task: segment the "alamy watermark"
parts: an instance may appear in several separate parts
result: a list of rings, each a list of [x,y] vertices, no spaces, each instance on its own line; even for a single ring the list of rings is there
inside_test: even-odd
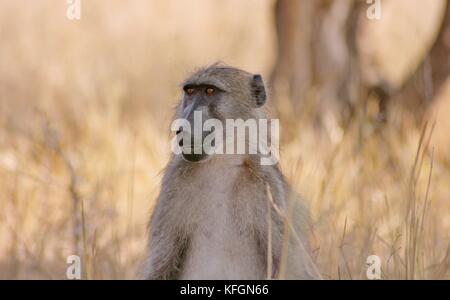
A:
[[[72,20],[80,20],[81,18],[81,0],[67,0],[67,4],[68,6],[66,11],[66,15],[67,19]]]
[[[174,120],[171,126],[171,130],[177,133],[172,140],[172,152],[175,154],[193,154],[209,156],[212,155],[235,154],[260,154],[260,165],[273,165],[277,163],[279,159],[279,136],[280,132],[278,119],[249,119],[244,121],[243,119],[227,119],[223,122],[217,119],[212,118],[208,119],[203,122],[201,111],[194,111],[193,129],[190,121],[182,118]]]
[[[74,279],[78,280],[81,279],[81,260],[79,256],[77,255],[72,255],[67,257],[66,262],[68,265],[66,272],[66,275],[67,279],[74,280]]]
[[[368,279],[373,280],[377,279],[381,279],[381,259],[376,255],[371,255],[367,258],[366,262],[368,267],[367,268],[366,275]]]
[[[366,0],[366,2],[369,6],[367,10],[366,15],[369,20],[381,20],[382,16],[382,0]]]

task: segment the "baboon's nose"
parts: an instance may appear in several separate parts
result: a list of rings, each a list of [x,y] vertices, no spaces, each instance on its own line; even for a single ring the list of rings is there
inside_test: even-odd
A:
[[[179,142],[178,143],[180,147],[183,147],[183,138],[179,138]],[[181,128],[176,131],[176,136],[180,136],[178,135],[182,133],[182,129]]]

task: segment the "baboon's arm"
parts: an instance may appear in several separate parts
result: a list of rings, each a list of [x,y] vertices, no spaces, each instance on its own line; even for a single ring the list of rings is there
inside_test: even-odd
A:
[[[268,188],[267,195],[269,204],[267,216],[270,216],[270,225],[266,222],[267,226],[260,228],[259,237],[260,247],[268,261],[268,253],[270,245],[272,245],[271,254],[272,278],[278,278],[301,279],[319,279],[320,275],[315,266],[304,244],[304,226],[308,219],[306,211],[298,197],[289,187],[286,183],[278,167],[272,167],[263,169],[264,179]],[[268,231],[269,227],[271,230],[270,241]]]
[[[279,274],[280,265],[282,252],[282,247],[283,227],[280,222],[280,218],[274,213],[272,208],[271,221],[270,227],[267,220],[266,227],[260,228],[257,233],[259,249],[259,254],[260,252],[266,262],[266,268],[271,267],[271,274],[267,274],[269,278],[267,279],[273,279],[278,278]],[[271,229],[271,233],[269,236],[269,226]]]
[[[272,209],[271,220],[270,228],[272,233],[269,240],[269,230],[262,230],[258,233],[260,250],[266,260],[267,268],[271,265],[271,270],[270,279],[321,279],[321,276],[304,245],[302,240],[302,234],[293,228],[291,221],[285,219],[277,212],[272,212],[276,209]],[[271,246],[271,258],[267,257]]]
[[[149,255],[145,269],[145,279],[153,280],[176,279],[179,273],[181,264],[187,247],[187,241],[183,230],[179,228],[174,228],[170,223],[170,217],[166,215],[157,207],[152,218],[151,225],[151,230],[149,248]]]
[[[267,186],[267,192],[266,196],[267,206],[267,210],[261,221],[262,226],[258,226],[257,235],[259,248],[259,252],[263,255],[266,265],[267,271],[270,265],[271,270],[270,274],[267,274],[268,279],[274,279],[279,277],[280,263],[281,262],[283,238],[284,223],[283,216],[285,204],[280,199],[281,196],[278,188],[274,188]]]

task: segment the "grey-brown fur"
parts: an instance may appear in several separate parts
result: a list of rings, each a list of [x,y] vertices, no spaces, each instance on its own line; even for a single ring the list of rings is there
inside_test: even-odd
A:
[[[267,279],[268,256],[268,190],[278,210],[271,206],[272,233],[271,237],[272,251],[272,278],[284,277],[290,279],[318,279],[320,276],[307,251],[307,240],[300,224],[306,222],[306,212],[295,198],[294,220],[295,234],[290,233],[288,256],[282,256],[284,241],[285,221],[281,215],[288,213],[289,200],[296,196],[290,189],[278,166],[261,166],[257,155],[213,155],[197,163],[187,161],[180,155],[173,155],[165,170],[159,197],[150,222],[149,253],[144,270],[145,279]],[[214,107],[208,110],[207,116],[221,119],[234,118],[267,118],[261,104],[255,104],[255,94],[252,88],[252,74],[238,69],[220,65],[213,65],[196,72],[184,82],[182,86],[207,84],[220,88],[224,91],[214,102]],[[177,118],[183,117],[183,99],[177,110]],[[280,274],[280,268],[285,270],[285,274]]]

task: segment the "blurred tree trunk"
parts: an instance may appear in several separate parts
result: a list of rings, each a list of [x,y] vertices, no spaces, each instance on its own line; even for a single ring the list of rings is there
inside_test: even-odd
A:
[[[450,74],[450,3],[447,3],[447,7],[443,25],[436,43],[432,49],[430,55],[431,74],[432,78],[434,94],[438,93],[444,83]]]
[[[400,108],[411,110],[416,117],[420,119],[424,109],[449,75],[450,65],[450,6],[440,6],[445,1],[433,2],[428,6],[419,0],[415,0],[412,5],[419,5],[425,15],[418,16],[416,10],[410,7],[399,17],[395,17],[411,2],[407,1],[393,3],[386,2],[383,8],[390,11],[382,21],[369,20],[362,14],[368,7],[367,1],[351,0],[277,0],[275,7],[275,21],[277,36],[278,56],[271,77],[270,84],[280,113],[287,112],[291,114],[305,113],[326,127],[344,125],[356,113],[370,119],[375,118],[380,121],[386,120],[387,104],[392,102]],[[446,7],[446,15],[438,39],[433,43],[432,37],[439,31],[442,7]],[[370,113],[367,109],[369,99],[375,100],[379,107],[375,109],[374,102],[370,102]],[[417,65],[421,67],[409,73],[409,67]],[[397,40],[404,43],[398,50],[396,44]],[[403,59],[402,66],[398,66],[399,58]],[[367,49],[361,51],[361,41]],[[404,18],[415,23],[409,25]],[[399,29],[395,24],[407,27]],[[382,53],[389,50],[394,53]],[[287,107],[282,102],[290,103]],[[418,50],[425,47],[424,52]],[[357,32],[363,27],[363,32]],[[384,47],[387,43],[391,47]]]
[[[354,43],[355,27],[354,16],[357,5],[355,0],[277,0],[275,8],[275,23],[277,35],[278,57],[271,77],[270,84],[277,100],[290,100],[295,113],[306,109],[316,120],[323,117],[323,112],[331,111],[341,113],[343,109],[347,107],[346,102],[350,100],[351,93],[347,86],[351,81],[353,70],[352,66],[358,61],[352,58],[355,47],[350,44]]]
[[[316,4],[316,0],[277,0],[275,7],[275,24],[277,40],[278,54],[276,63],[270,80],[270,84],[275,91],[276,97],[285,96],[293,100],[296,105],[303,98],[312,84],[313,76],[312,42],[315,18]]]
[[[382,101],[391,103],[396,107],[405,110],[416,119],[419,125],[423,118],[430,104],[439,93],[444,83],[450,75],[450,4],[447,2],[445,15],[436,41],[430,51],[429,51],[418,69],[409,80],[406,81],[403,87],[395,91],[385,91],[383,97],[380,97]]]

